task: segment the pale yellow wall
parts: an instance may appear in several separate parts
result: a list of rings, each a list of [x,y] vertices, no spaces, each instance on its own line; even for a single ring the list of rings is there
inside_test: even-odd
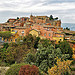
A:
[[[15,33],[13,37],[12,35],[9,39],[8,37],[8,42],[14,42],[15,42],[15,38],[16,40],[19,36],[17,32],[16,35]],[[7,42],[7,38],[6,37],[4,41]],[[3,38],[2,36],[2,40],[3,42]],[[12,41],[11,40],[12,38]]]
[[[61,38],[61,42],[62,41],[65,39],[62,37],[53,37],[53,40],[56,40],[56,42],[59,42]]]
[[[39,36],[38,31],[34,30],[32,30],[28,33],[31,34],[34,36],[38,37]]]

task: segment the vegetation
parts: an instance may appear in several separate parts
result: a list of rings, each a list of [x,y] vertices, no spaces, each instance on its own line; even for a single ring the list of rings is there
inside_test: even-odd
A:
[[[11,36],[11,32],[9,31],[0,31],[0,37],[7,38],[9,38]]]
[[[19,75],[19,71],[21,66],[25,65],[25,63],[19,63],[21,64],[17,64],[11,65],[11,66],[7,71],[5,75]]]
[[[59,17],[54,18],[52,17],[54,16],[50,15],[49,20],[57,20],[58,18]]]
[[[38,50],[35,55],[29,54],[28,55],[25,59],[25,61],[29,64],[34,64],[38,66],[43,72],[47,73],[48,69],[48,66],[50,69],[53,65],[54,67],[54,64],[56,64],[57,59],[55,58],[59,57],[57,58],[62,58],[62,61],[64,59],[68,59],[70,56],[67,54],[62,54],[61,50],[59,48],[55,49],[53,45],[51,45],[47,47],[43,47],[43,45],[41,44],[38,45]],[[34,57],[34,58],[33,59],[33,57]],[[36,57],[36,58],[35,59],[35,57]]]
[[[70,65],[72,61],[69,60],[65,61],[66,60],[61,61],[61,59],[58,59],[57,61],[57,65],[53,65],[55,66],[50,69],[48,69],[48,71],[49,75],[70,75],[71,70],[70,69]]]
[[[52,20],[53,20],[53,16],[51,14],[49,19]]]
[[[62,41],[64,42],[60,42],[57,46],[56,44],[56,48],[60,48],[62,53],[65,54],[69,54],[70,58],[72,58],[73,52],[72,53],[72,48],[71,48],[69,43],[66,41]]]
[[[69,30],[71,29],[67,27],[65,28],[63,29],[65,30]]]
[[[22,71],[23,71],[26,75],[28,69],[28,75],[29,74],[31,73],[32,75],[33,70],[36,70],[37,74],[34,72],[35,75],[45,75],[49,73],[49,75],[51,71],[54,71],[55,73],[55,68],[57,68],[56,73],[58,73],[60,71],[61,74],[61,68],[60,70],[59,67],[60,65],[63,69],[64,67],[64,63],[67,64],[69,63],[67,62],[72,61],[69,59],[72,59],[72,50],[68,42],[66,41],[60,42],[60,43],[56,45],[53,41],[50,41],[50,39],[42,39],[42,41],[39,37],[35,37],[31,35],[28,35],[23,38],[21,38],[22,41],[23,39],[23,42],[20,41],[20,39],[17,41],[17,43],[5,43],[3,44],[3,48],[0,49],[0,66],[11,66],[9,70],[7,71],[6,75],[15,75],[22,74],[21,70]],[[64,72],[65,75],[69,73],[67,71],[63,71],[67,69],[64,69],[62,72]],[[28,66],[26,65],[24,64],[29,64],[28,68],[27,69],[26,71],[25,68],[26,67]],[[59,60],[60,64],[57,63],[59,58],[60,60],[61,58],[60,62]],[[35,65],[34,67],[29,65]],[[38,70],[39,72],[41,74],[38,74]],[[25,65],[26,66],[23,66],[21,65]],[[31,71],[30,69],[31,67]],[[15,65],[12,65],[13,64]]]
[[[19,18],[20,17],[17,17],[17,21]]]
[[[21,66],[19,73],[19,75],[39,75],[39,68],[34,65],[30,66],[31,65],[23,65],[25,66]]]

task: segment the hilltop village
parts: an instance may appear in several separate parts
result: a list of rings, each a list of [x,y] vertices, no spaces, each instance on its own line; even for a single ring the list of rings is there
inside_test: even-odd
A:
[[[58,20],[58,17],[54,18],[53,18],[52,14],[50,17],[46,16],[33,16],[31,13],[30,18],[28,17],[20,17],[22,18],[17,17],[17,19],[11,19],[11,18],[7,20],[7,22],[0,24],[0,33],[4,31],[10,31],[11,33],[11,35],[5,35],[5,36],[0,34],[1,38],[0,36],[0,40],[4,41],[5,42],[16,42],[19,37],[23,37],[29,34],[32,34],[33,36],[40,37],[42,39],[47,39],[45,38],[52,40],[50,41],[55,41],[55,43],[57,43],[64,40],[65,39],[70,42],[72,45],[73,49],[74,47],[73,51],[75,48],[75,44],[74,44],[71,42],[75,42],[75,31],[65,30],[61,27],[61,20]]]
[[[61,26],[61,20],[58,20],[58,18],[53,19],[53,18],[52,16],[50,20],[50,17],[46,16],[36,16],[30,15],[30,18],[26,17],[22,17],[22,18],[17,17],[17,19],[9,19],[6,23],[0,24],[0,31],[11,31],[12,35],[12,36],[7,39],[7,38],[2,39],[4,38],[1,39],[6,42],[8,41],[9,42],[13,41],[11,42],[16,42],[16,41],[19,36],[23,36],[21,37],[28,35],[28,34],[32,34],[33,35],[41,38],[42,39],[46,38],[52,40],[57,41],[55,42],[62,41],[64,40],[64,36],[63,29]],[[67,36],[66,40],[68,38]],[[74,40],[73,38],[72,40]]]
[[[53,17],[51,14],[50,17],[46,16],[33,16],[31,13],[30,17],[18,17],[15,19],[11,19],[13,18],[8,19],[7,22],[0,24],[0,57],[0,66],[9,66],[9,68],[5,74],[6,75],[49,75],[47,74],[52,75],[74,75],[75,73],[75,40],[75,31],[70,31],[70,30],[67,26],[64,30],[61,26],[61,20],[58,19],[58,17],[54,18]],[[25,67],[24,70],[23,72],[23,67]],[[30,65],[27,65],[28,64]],[[31,68],[28,68],[29,67]],[[4,74],[4,71],[3,72]],[[24,74],[21,74],[22,73]],[[1,71],[2,69],[0,71]]]

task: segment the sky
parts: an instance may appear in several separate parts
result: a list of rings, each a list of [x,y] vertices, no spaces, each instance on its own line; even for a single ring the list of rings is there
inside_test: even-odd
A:
[[[6,22],[9,18],[24,17],[29,17],[31,14],[32,12],[32,15],[37,16],[43,15],[42,16],[44,15],[47,16],[53,15],[53,17],[59,17],[60,20],[61,18],[62,23],[75,23],[75,0],[0,0],[0,23],[2,23]]]

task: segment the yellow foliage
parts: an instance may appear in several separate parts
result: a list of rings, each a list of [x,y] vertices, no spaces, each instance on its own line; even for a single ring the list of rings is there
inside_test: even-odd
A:
[[[57,61],[57,65],[53,65],[55,66],[50,69],[48,69],[48,71],[49,75],[61,75],[65,72],[70,72],[70,68],[69,68],[72,61],[70,60],[64,61],[66,60],[61,61],[61,59],[58,59]]]

